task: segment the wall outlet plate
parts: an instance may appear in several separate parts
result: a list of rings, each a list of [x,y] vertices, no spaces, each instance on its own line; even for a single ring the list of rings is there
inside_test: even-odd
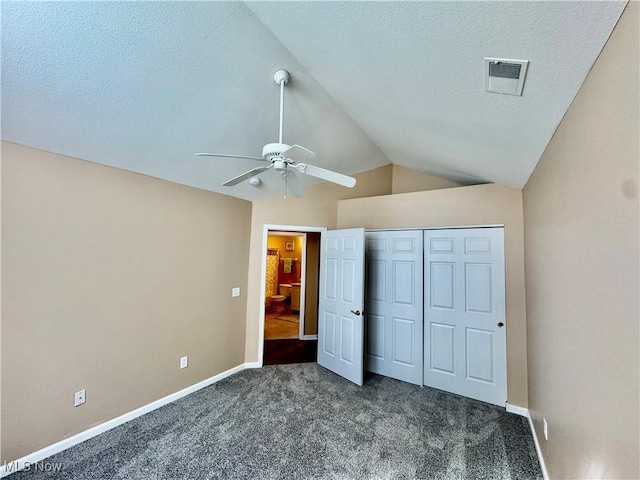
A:
[[[180,369],[183,369],[187,367],[188,365],[188,356],[182,356],[180,360]]]
[[[239,297],[240,295],[240,287],[236,287],[232,288],[232,297]]]
[[[74,397],[74,407],[78,407],[86,402],[86,390],[84,389],[79,391],[75,392]]]
[[[547,418],[543,418],[543,432],[545,440],[548,440],[548,425],[546,419]]]

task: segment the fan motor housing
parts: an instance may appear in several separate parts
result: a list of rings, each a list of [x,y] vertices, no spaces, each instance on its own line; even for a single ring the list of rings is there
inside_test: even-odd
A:
[[[267,160],[271,160],[276,157],[280,157],[282,153],[290,147],[290,146],[286,144],[276,143],[267,144],[263,147],[262,156],[264,158]]]

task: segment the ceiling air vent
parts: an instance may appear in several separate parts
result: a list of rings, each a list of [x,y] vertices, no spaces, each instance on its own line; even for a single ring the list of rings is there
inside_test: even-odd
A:
[[[519,60],[492,58],[485,58],[485,91],[490,92],[521,96],[527,67],[529,62],[525,60]]]

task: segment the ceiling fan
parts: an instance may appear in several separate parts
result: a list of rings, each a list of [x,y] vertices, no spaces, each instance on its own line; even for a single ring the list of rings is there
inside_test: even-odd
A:
[[[263,172],[272,168],[280,173],[285,183],[285,198],[288,189],[296,196],[305,196],[305,191],[294,171],[315,177],[350,188],[356,184],[356,180],[352,177],[311,165],[303,162],[315,158],[315,153],[299,145],[288,145],[283,143],[283,132],[284,86],[289,82],[289,74],[286,70],[280,69],[274,73],[274,82],[280,86],[280,112],[279,135],[278,143],[269,143],[263,147],[262,157],[209,153],[196,153],[195,156],[209,156],[248,159],[267,162],[267,165],[259,166],[225,182],[222,186],[234,186]]]

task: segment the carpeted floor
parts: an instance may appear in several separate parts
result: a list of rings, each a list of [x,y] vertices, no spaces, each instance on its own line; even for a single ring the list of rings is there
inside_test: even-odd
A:
[[[63,470],[59,473],[22,472],[8,476],[10,480],[31,479],[245,479],[539,479],[541,475],[533,441],[526,419],[506,412],[501,408],[425,387],[419,387],[377,375],[370,375],[363,387],[358,387],[315,364],[276,365],[242,372],[49,458],[46,462],[62,462]]]

